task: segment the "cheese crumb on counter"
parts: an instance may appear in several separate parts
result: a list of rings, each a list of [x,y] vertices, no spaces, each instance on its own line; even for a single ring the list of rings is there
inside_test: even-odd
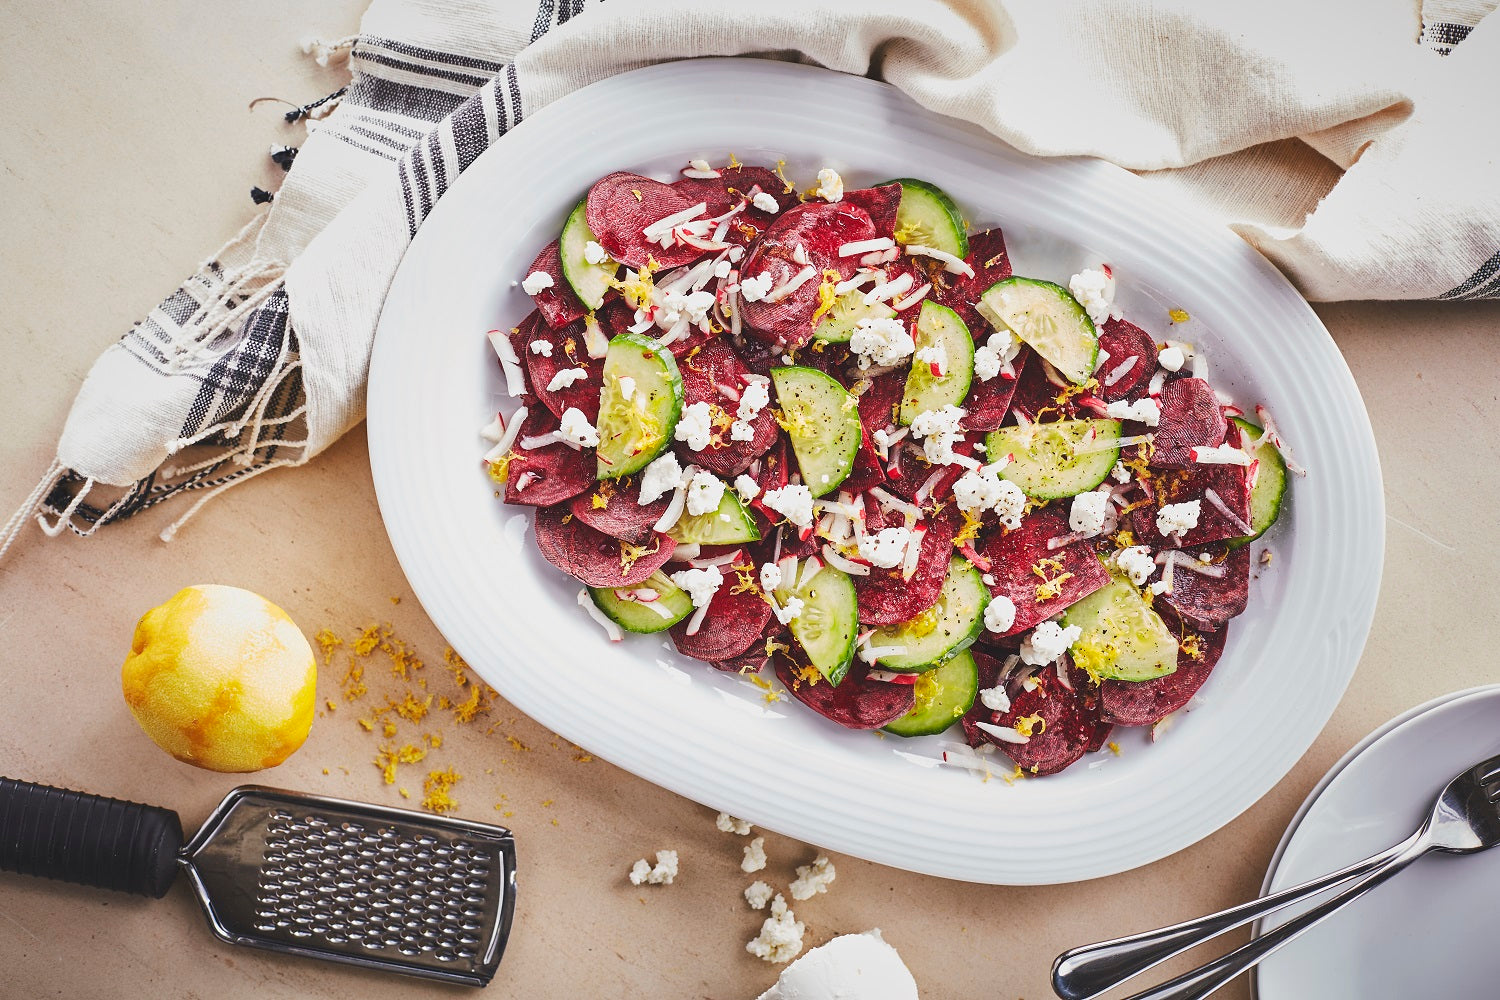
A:
[[[818,894],[826,892],[836,877],[835,867],[825,855],[819,855],[811,865],[796,867],[797,877],[789,886],[789,891],[795,901],[804,901]]]
[[[740,868],[746,873],[753,873],[764,869],[767,864],[767,857],[764,848],[764,837],[755,837],[744,849],[744,856]]]
[[[772,963],[785,963],[796,957],[802,950],[805,925],[797,920],[782,896],[777,894],[771,904],[771,915],[764,920],[759,936],[747,943],[746,950],[757,957]]]
[[[716,818],[716,827],[719,831],[744,836],[749,835],[752,829],[751,824],[721,811]]]
[[[752,909],[759,910],[765,909],[774,895],[774,891],[770,885],[763,881],[757,880],[744,889],[744,897]]]
[[[672,884],[679,871],[679,860],[677,852],[673,850],[663,850],[656,852],[656,862],[654,866],[644,859],[637,860],[629,873],[629,878],[632,885],[653,884]]]

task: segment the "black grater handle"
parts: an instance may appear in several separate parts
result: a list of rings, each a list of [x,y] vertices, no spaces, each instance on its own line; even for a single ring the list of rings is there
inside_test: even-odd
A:
[[[176,874],[177,856],[184,839],[178,814],[162,808],[0,777],[0,869],[158,898],[168,891]]]

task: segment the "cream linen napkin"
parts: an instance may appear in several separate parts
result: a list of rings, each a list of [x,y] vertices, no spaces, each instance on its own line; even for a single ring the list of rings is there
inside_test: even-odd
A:
[[[310,133],[273,204],[96,361],[67,419],[53,464],[0,534],[0,557],[33,517],[47,534],[91,534],[101,525],[187,493],[197,500],[161,533],[166,539],[213,494],[272,468],[303,464],[362,419],[368,358],[385,291],[410,239],[458,173],[523,118],[574,88],[653,62],[696,56],[744,54],[794,59],[887,80],[933,111],[967,119],[1031,154],[1102,156],[1172,189],[1252,242],[1312,299],[1500,297],[1500,198],[1494,94],[1500,90],[1500,31],[1489,0],[1268,0],[1255,4],[1192,0],[880,0],[854,6],[822,0],[773,0],[731,5],[691,0],[591,3],[575,0],[375,0],[352,38],[307,46],[320,61],[349,59],[350,86],[287,117],[306,121]]]

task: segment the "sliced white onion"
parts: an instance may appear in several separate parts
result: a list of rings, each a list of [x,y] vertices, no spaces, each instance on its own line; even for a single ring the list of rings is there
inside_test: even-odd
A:
[[[577,602],[591,618],[602,626],[611,642],[618,642],[622,640],[623,633],[620,627],[603,613],[595,604],[591,598],[587,589],[580,589],[577,595]]]
[[[973,277],[975,273],[972,267],[964,260],[950,253],[939,249],[916,244],[907,244],[904,251],[909,255],[917,255],[930,257],[941,261],[944,265],[945,270],[968,277]]]

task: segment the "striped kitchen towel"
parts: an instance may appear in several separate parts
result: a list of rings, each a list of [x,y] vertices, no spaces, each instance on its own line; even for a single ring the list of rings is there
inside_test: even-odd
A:
[[[289,173],[270,206],[97,360],[61,432],[56,461],[0,533],[0,557],[33,518],[47,534],[82,533],[176,497],[192,500],[161,533],[166,539],[214,494],[275,467],[302,465],[362,419],[368,359],[385,292],[413,234],[460,172],[528,115],[571,90],[652,62],[708,55],[754,55],[794,59],[885,79],[933,111],[973,121],[1027,153],[1103,156],[1192,201],[1260,249],[1312,299],[1430,298],[1450,301],[1500,297],[1500,138],[1492,105],[1500,84],[1500,19],[1487,16],[1497,0],[1270,0],[1257,4],[1202,3],[1197,0],[877,0],[854,6],[831,0],[770,0],[734,5],[688,0],[448,0],[374,0],[355,37],[306,46],[318,61],[348,61],[349,86],[286,115],[309,130],[301,149],[272,148]]]

